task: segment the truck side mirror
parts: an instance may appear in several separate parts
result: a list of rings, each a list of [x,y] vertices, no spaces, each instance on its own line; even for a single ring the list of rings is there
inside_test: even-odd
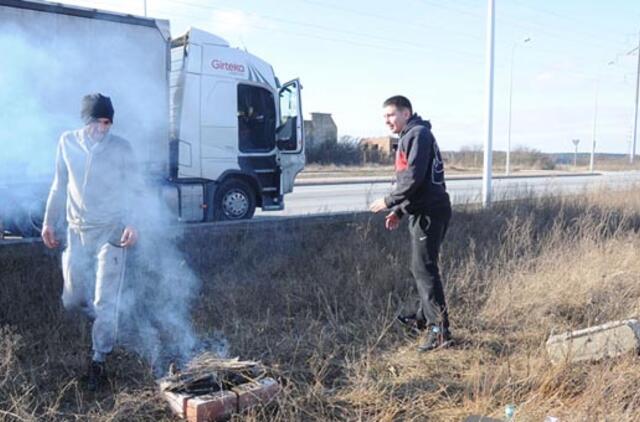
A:
[[[297,138],[296,127],[297,117],[293,116],[287,119],[284,123],[277,128],[276,133],[277,146],[279,150],[284,151],[293,151],[297,150]]]

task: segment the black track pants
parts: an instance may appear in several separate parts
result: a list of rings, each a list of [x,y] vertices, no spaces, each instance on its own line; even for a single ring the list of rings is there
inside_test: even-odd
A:
[[[447,307],[438,262],[440,246],[445,236],[451,216],[451,207],[441,209],[422,214],[409,215],[409,229],[411,236],[411,271],[415,279],[420,300],[419,307],[415,317],[429,325],[434,324],[440,325],[444,330],[448,330],[449,324]]]

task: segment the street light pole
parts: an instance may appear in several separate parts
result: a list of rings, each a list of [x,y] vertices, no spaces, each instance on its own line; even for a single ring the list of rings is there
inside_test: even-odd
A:
[[[143,0],[144,2],[144,16],[147,17],[147,0]]]
[[[590,157],[590,164],[589,169],[590,173],[593,173],[594,169],[595,152],[596,144],[597,119],[598,109],[598,103],[599,87],[600,81],[598,76],[598,80],[596,82],[596,92],[595,96],[594,115],[593,128],[592,145]]]
[[[494,19],[495,7],[495,0],[488,0],[487,32],[486,45],[486,83],[485,87],[486,91],[485,130],[484,155],[483,184],[482,182],[482,201],[483,207],[489,206],[491,202],[492,154],[493,112],[494,65],[495,17]]]
[[[507,147],[506,156],[505,169],[505,173],[507,176],[510,175],[510,163],[511,141],[512,117],[512,108],[513,86],[513,76],[514,60],[516,47],[518,43],[514,41],[512,49],[510,68],[509,100],[508,127]],[[532,39],[528,37],[523,40],[523,44],[528,42]]]

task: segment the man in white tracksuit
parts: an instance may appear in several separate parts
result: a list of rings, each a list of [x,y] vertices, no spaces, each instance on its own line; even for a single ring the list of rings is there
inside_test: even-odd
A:
[[[83,97],[81,113],[85,126],[80,129],[63,133],[58,143],[54,178],[47,201],[42,237],[46,247],[54,248],[60,245],[54,229],[65,210],[68,226],[66,247],[62,256],[62,262],[64,282],[62,296],[63,305],[67,309],[81,309],[93,321],[92,332],[93,356],[89,367],[88,388],[94,390],[105,377],[104,363],[107,355],[113,350],[117,327],[117,307],[124,276],[126,249],[136,243],[138,235],[130,218],[135,211],[131,205],[139,183],[131,145],[124,139],[109,133],[113,120],[114,111],[110,98],[99,94],[91,94]]]

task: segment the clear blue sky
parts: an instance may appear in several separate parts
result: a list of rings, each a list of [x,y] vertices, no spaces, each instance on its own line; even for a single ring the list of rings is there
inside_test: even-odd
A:
[[[403,94],[411,99],[417,112],[431,121],[443,150],[456,150],[463,146],[482,144],[483,137],[486,12],[486,0],[401,0],[394,2],[374,0],[272,0],[147,0],[148,15],[171,20],[174,36],[194,26],[225,37],[232,45],[244,48],[271,63],[281,82],[300,76],[303,83],[303,106],[306,112],[331,112],[336,120],[340,135],[369,136],[388,134],[381,120],[381,102],[390,95]],[[512,126],[512,144],[551,152],[572,150],[571,138],[580,138],[580,151],[589,151],[593,134],[597,80],[599,84],[596,136],[599,152],[627,153],[632,130],[637,56],[624,54],[637,47],[640,28],[640,1],[636,0],[507,0],[496,0],[496,48],[494,149],[506,149],[510,66],[514,50]],[[142,15],[144,0],[68,0],[71,4]]]

